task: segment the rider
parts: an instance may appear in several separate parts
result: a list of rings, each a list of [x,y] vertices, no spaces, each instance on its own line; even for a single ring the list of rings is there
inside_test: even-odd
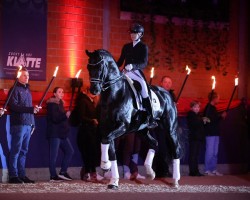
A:
[[[147,66],[148,58],[148,46],[144,44],[141,40],[144,34],[144,27],[137,23],[131,25],[130,30],[129,30],[132,41],[132,42],[128,43],[123,46],[122,51],[120,57],[117,62],[118,67],[121,67],[125,60],[125,62],[124,67],[125,65],[126,75],[129,77],[133,80],[135,80],[139,82],[141,86],[141,91],[140,91],[142,98],[142,102],[143,106],[147,111],[149,115],[148,126],[148,128],[154,128],[157,126],[157,122],[153,119],[153,116],[151,104],[149,96],[147,84],[144,77],[143,72],[142,70]]]

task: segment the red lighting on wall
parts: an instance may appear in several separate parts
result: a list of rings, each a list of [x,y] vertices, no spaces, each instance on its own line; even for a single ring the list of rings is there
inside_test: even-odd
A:
[[[85,22],[83,13],[84,11],[83,7],[85,6],[86,2],[84,1],[79,1],[74,3],[70,3],[66,0],[61,4],[65,6],[60,6],[60,17],[61,23],[60,32],[61,38],[60,42],[60,46],[63,50],[62,55],[60,55],[62,59],[62,66],[64,66],[64,72],[63,76],[68,77],[73,77],[80,68],[82,68],[83,62],[83,53],[85,48],[83,39],[84,37]]]

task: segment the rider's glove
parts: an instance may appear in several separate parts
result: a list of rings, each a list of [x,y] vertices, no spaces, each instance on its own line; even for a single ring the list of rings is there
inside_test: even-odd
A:
[[[129,64],[125,66],[125,68],[127,71],[131,71],[133,68],[132,64]]]

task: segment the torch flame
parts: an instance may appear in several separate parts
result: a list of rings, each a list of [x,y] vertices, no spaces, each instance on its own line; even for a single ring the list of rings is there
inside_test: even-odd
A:
[[[189,75],[191,71],[191,69],[187,66],[189,65],[186,65],[187,75]]]
[[[21,74],[22,66],[20,64],[19,69],[17,73],[17,77],[15,78],[20,78]]]
[[[238,78],[239,77],[235,78],[235,86],[238,86]]]
[[[212,88],[213,91],[215,89],[216,81],[215,76],[212,76],[211,79],[213,79]]]
[[[58,70],[59,67],[57,66],[54,72],[53,77],[56,77]]]
[[[75,77],[76,78],[78,78],[81,72],[81,68],[77,73]]]
[[[151,73],[150,78],[153,78],[154,76],[154,67],[151,68]]]

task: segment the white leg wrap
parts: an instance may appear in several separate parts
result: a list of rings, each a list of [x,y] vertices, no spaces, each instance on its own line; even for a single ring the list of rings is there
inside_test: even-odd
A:
[[[101,160],[106,162],[107,161],[109,160],[109,155],[108,154],[109,146],[111,145],[107,144],[101,144]]]
[[[119,173],[118,169],[117,160],[113,160],[115,161],[111,161],[111,178],[109,184],[110,185],[112,185],[118,187],[119,181]]]
[[[119,173],[118,169],[117,160],[113,160],[115,161],[111,161],[111,177],[114,178],[118,178],[119,180]]]
[[[148,166],[152,167],[153,159],[155,154],[155,150],[151,149],[149,149],[145,160],[144,165],[148,165]]]
[[[146,159],[145,160],[144,165],[146,169],[146,173],[147,177],[148,178],[152,180],[155,178],[155,173],[153,169],[152,168],[153,159],[155,154],[155,151],[153,149],[149,149],[147,155]]]
[[[111,165],[111,162],[109,160],[108,149],[109,151],[109,144],[101,144],[101,162],[100,167],[104,170],[106,171],[110,169]]]
[[[173,179],[178,180],[176,181],[180,180],[180,159],[173,159]]]

